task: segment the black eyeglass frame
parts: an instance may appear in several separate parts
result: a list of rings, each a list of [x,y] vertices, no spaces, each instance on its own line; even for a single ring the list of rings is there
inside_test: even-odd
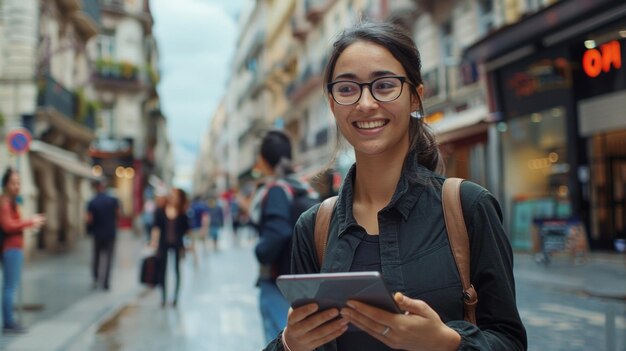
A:
[[[405,76],[383,76],[366,83],[359,83],[354,81],[348,80],[341,80],[332,82],[327,84],[327,90],[331,95],[334,101],[338,104],[344,106],[348,106],[353,105],[359,102],[362,96],[363,92],[363,87],[367,86],[370,92],[370,94],[376,101],[385,103],[395,101],[402,95],[404,83],[414,86]],[[393,78],[397,79],[401,82],[400,91],[397,97],[393,99],[389,100],[381,100],[376,97],[372,90],[372,85],[376,82],[382,79],[388,79]],[[335,97],[332,90],[333,86],[339,83],[352,83],[356,84],[359,88],[359,95],[355,102],[348,104],[344,104],[339,102]]]

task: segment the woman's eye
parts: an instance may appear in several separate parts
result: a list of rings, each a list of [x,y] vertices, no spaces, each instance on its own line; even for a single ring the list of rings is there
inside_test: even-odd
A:
[[[397,86],[396,82],[390,81],[380,81],[375,83],[374,89],[380,90],[391,89],[395,88]]]
[[[336,92],[344,95],[346,94],[350,94],[356,92],[357,90],[354,85],[348,84],[342,84],[344,85],[339,84],[337,86],[336,84],[335,90]]]

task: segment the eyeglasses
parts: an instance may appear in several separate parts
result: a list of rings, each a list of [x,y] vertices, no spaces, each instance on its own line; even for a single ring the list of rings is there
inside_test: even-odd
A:
[[[408,82],[406,77],[398,76],[380,77],[368,83],[360,83],[352,81],[336,81],[328,84],[327,88],[334,100],[341,105],[352,105],[358,102],[361,98],[364,86],[368,87],[370,92],[374,99],[380,102],[390,102],[396,100],[402,93],[404,83],[412,84]]]

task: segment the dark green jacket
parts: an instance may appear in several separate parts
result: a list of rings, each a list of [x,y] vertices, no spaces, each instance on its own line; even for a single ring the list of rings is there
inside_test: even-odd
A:
[[[441,189],[444,178],[418,165],[405,164],[398,186],[389,204],[378,213],[381,268],[384,280],[392,292],[399,291],[412,298],[421,299],[428,303],[448,326],[459,332],[462,337],[461,350],[487,350],[510,351],[527,349],[527,337],[516,306],[512,249],[503,228],[501,210],[495,198],[485,189],[473,183],[463,182],[461,189],[463,211],[470,238],[471,262],[471,282],[478,292],[477,327],[463,320],[462,287],[450,248],[443,215]],[[301,216],[295,228],[292,261],[292,273],[339,272],[349,271],[355,249],[363,236],[367,234],[353,216],[353,181],[356,171],[354,165],[348,174],[340,192],[336,208],[331,220],[326,254],[321,270],[317,263],[313,231],[318,205],[312,208]],[[269,351],[283,350],[280,335],[265,349]],[[336,351],[336,343],[332,342],[316,350],[320,351]]]

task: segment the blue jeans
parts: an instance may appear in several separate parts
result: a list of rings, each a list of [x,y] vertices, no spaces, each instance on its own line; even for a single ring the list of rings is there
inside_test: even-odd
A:
[[[274,282],[269,280],[259,280],[260,294],[260,307],[266,342],[268,343],[275,339],[279,332],[283,330],[286,325],[289,306],[289,304],[285,299]]]
[[[22,249],[7,249],[3,255],[3,290],[2,303],[3,321],[4,327],[10,327],[14,325],[15,321],[13,317],[13,304],[15,292],[19,285],[24,256]]]

